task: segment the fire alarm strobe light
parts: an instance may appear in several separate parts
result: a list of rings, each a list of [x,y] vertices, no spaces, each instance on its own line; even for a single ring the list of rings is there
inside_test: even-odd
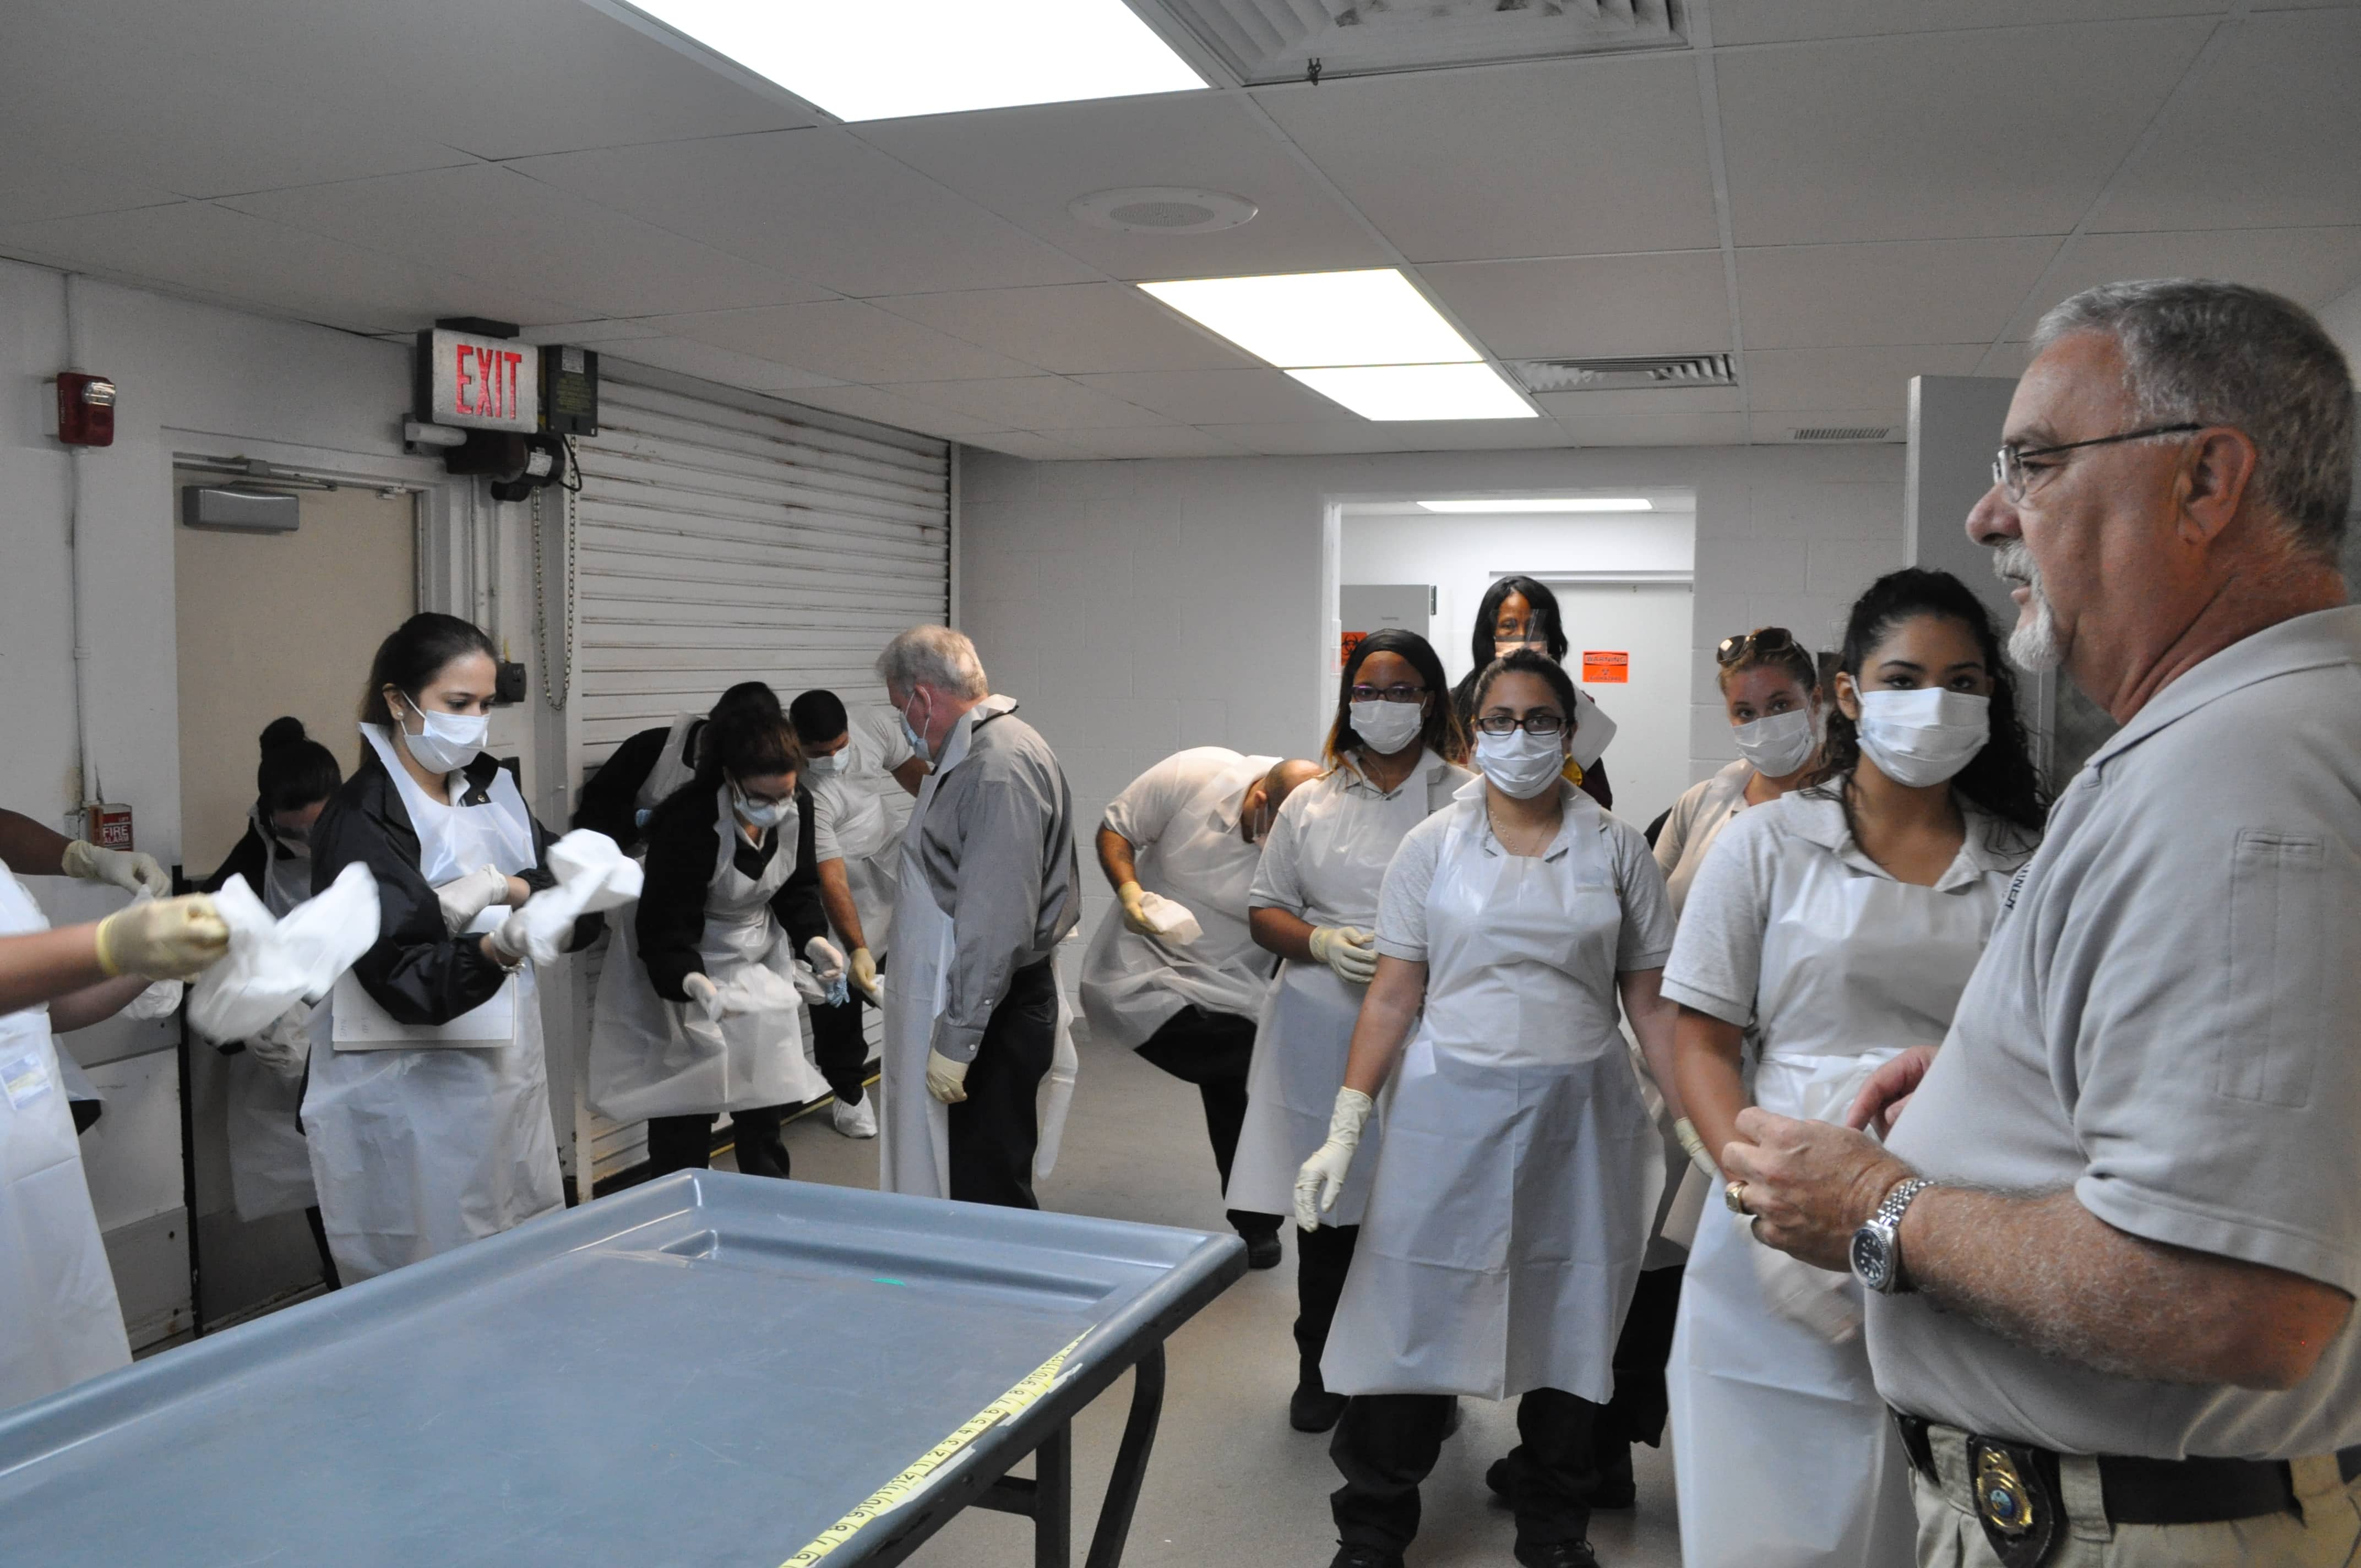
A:
[[[78,371],[60,372],[56,382],[58,400],[58,435],[61,444],[94,447],[110,447],[114,435],[116,385],[105,378]]]

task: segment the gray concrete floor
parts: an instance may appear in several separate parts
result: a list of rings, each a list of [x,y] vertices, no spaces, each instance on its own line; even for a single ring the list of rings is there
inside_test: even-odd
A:
[[[1209,1563],[1324,1568],[1335,1546],[1325,1497],[1337,1483],[1324,1437],[1293,1432],[1284,1412],[1295,1374],[1292,1339],[1294,1248],[1278,1269],[1250,1274],[1174,1335],[1168,1348],[1169,1383],[1163,1419],[1125,1562],[1133,1568],[1199,1568]],[[1060,1211],[1220,1231],[1225,1228],[1197,1092],[1125,1051],[1086,1047],[1058,1170],[1040,1189],[1045,1206]],[[1424,1489],[1424,1525],[1408,1558],[1413,1568],[1511,1564],[1512,1521],[1482,1486],[1484,1467],[1515,1443],[1513,1404],[1463,1400],[1466,1420]],[[1610,1568],[1675,1568],[1679,1560],[1669,1453],[1640,1450],[1637,1510],[1595,1517],[1590,1540]],[[1029,1568],[1032,1528],[1020,1519],[969,1509],[911,1561],[929,1568]],[[1128,1378],[1105,1393],[1077,1422],[1074,1463],[1077,1558],[1089,1537],[1130,1397]],[[876,1185],[876,1143],[839,1137],[824,1112],[792,1125],[787,1135],[796,1178],[867,1188]]]

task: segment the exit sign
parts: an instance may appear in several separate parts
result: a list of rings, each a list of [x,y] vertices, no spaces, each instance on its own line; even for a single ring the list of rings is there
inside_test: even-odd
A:
[[[519,340],[483,337],[445,328],[435,328],[418,334],[422,389],[427,394],[424,416],[434,424],[532,433],[538,429],[541,404],[540,356],[536,348]]]

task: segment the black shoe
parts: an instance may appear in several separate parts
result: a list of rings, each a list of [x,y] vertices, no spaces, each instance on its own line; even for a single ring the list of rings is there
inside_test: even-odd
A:
[[[1517,1545],[1514,1553],[1515,1561],[1524,1568],[1599,1568],[1599,1562],[1589,1543],[1585,1539],[1536,1545]]]
[[[1244,1237],[1247,1245],[1247,1264],[1251,1270],[1265,1270],[1277,1266],[1282,1259],[1281,1244],[1277,1233],[1268,1234]]]
[[[1318,1386],[1300,1385],[1290,1397],[1290,1421],[1295,1431],[1310,1433],[1326,1432],[1334,1427],[1344,1412],[1347,1400],[1345,1396],[1330,1393]]]
[[[1366,1545],[1342,1544],[1328,1568],[1405,1568],[1404,1559],[1401,1554]]]
[[[1628,1443],[1602,1444],[1612,1452],[1608,1462],[1601,1465],[1590,1504],[1595,1510],[1621,1511],[1636,1508],[1636,1488],[1632,1467],[1631,1448]]]
[[[1505,1503],[1514,1503],[1514,1460],[1512,1454],[1495,1461],[1488,1468],[1485,1475],[1485,1483],[1495,1497]]]

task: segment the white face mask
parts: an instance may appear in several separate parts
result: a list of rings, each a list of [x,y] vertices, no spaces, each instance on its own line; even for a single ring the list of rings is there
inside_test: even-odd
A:
[[[1417,739],[1422,728],[1423,702],[1396,703],[1374,700],[1350,702],[1349,708],[1351,726],[1367,748],[1376,754],[1391,755],[1403,750]]]
[[[833,753],[829,755],[810,756],[806,759],[806,772],[814,778],[824,778],[837,776],[841,773],[841,754]]]
[[[747,796],[733,784],[731,787],[732,808],[749,826],[759,828],[772,828],[794,812],[793,797],[777,800],[758,801]]]
[[[1797,708],[1733,726],[1733,739],[1742,757],[1762,774],[1773,779],[1787,776],[1806,765],[1820,741],[1815,715],[1807,708]]]
[[[489,716],[427,711],[413,702],[408,705],[423,719],[423,733],[412,734],[399,721],[394,726],[409,753],[423,766],[433,773],[448,773],[466,767],[483,750],[488,737]]]
[[[1550,787],[1561,775],[1565,759],[1561,736],[1536,736],[1521,729],[1505,736],[1478,731],[1474,758],[1487,779],[1502,792],[1517,799],[1531,799]]]
[[[1990,736],[1990,698],[1937,687],[1905,690],[1877,690],[1860,693],[1861,712],[1857,727],[1861,751],[1889,778],[1908,787],[1926,787],[1944,783],[1958,773],[1985,745]]]
[[[927,742],[921,730],[912,723],[907,713],[907,702],[896,713],[905,736],[916,757],[922,762],[933,762]],[[911,696],[914,701],[917,694],[914,692]]]

